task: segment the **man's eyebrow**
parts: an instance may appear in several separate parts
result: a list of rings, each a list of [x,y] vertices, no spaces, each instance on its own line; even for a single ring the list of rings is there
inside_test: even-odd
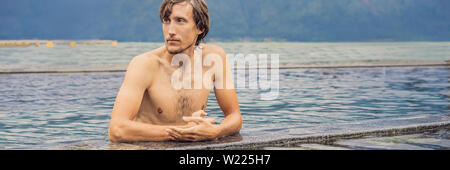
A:
[[[180,16],[175,16],[173,17],[175,20],[179,19],[183,19],[187,21],[187,18]]]

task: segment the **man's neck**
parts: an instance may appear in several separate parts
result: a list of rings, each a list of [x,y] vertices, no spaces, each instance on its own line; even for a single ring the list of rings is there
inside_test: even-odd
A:
[[[164,58],[166,58],[167,59],[169,63],[171,63],[174,56],[180,54],[184,54],[188,56],[189,56],[190,60],[193,61],[194,55],[194,51],[195,47],[193,46],[189,48],[184,50],[183,52],[176,54],[172,54],[168,52],[166,48],[164,50]]]

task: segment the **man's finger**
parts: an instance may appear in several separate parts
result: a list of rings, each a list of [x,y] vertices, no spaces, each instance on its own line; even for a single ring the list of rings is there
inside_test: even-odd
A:
[[[170,129],[169,130],[169,134],[175,138],[177,139],[175,140],[188,141],[192,141],[191,138],[196,134],[193,134],[183,129],[176,128],[172,128]],[[196,139],[195,137],[194,139]]]
[[[193,113],[192,112],[192,117],[202,117],[207,116],[207,114],[204,110],[200,110],[198,111],[197,111]]]
[[[198,136],[194,135],[185,134],[187,135],[183,135],[179,140],[186,141],[197,141],[198,140]]]
[[[186,129],[182,129],[174,127],[176,128],[174,128],[169,129],[173,132],[171,132],[176,138],[176,140],[185,141],[197,141],[199,138],[200,137],[196,134],[192,132],[193,128]]]
[[[205,119],[200,117],[183,117],[183,120],[187,122],[192,122],[200,124],[201,123],[205,123]]]
[[[186,125],[178,126],[178,128],[183,128],[184,129],[196,126],[199,124],[192,122],[188,122]]]
[[[213,124],[217,121],[216,120],[215,118],[209,118],[193,117],[183,117],[183,120],[187,122],[193,122],[198,124],[203,123],[208,123]]]
[[[185,134],[189,134],[192,127],[190,128],[185,129],[181,128],[173,127],[172,128],[168,128],[171,130],[181,135],[182,136]]]
[[[214,118],[204,118],[205,121],[211,124],[214,124],[216,121],[216,119]]]
[[[166,129],[166,132],[172,137],[176,139],[177,139],[181,138],[181,134],[180,134],[177,132],[170,129]]]

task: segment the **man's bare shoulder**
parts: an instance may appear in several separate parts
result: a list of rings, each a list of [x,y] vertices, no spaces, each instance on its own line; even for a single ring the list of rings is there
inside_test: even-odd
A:
[[[161,62],[161,60],[157,53],[156,54],[155,50],[144,53],[143,53],[132,58],[132,59],[129,63],[128,67],[126,71],[126,75],[124,81],[125,84],[142,87],[144,87],[148,88],[152,83],[154,75],[159,74],[157,73]]]
[[[154,49],[156,50],[149,51],[145,53],[140,54],[136,56],[130,61],[128,70],[131,67],[138,69],[153,70],[158,68],[161,61],[161,59],[158,52],[159,49]]]
[[[203,48],[203,51],[204,55],[215,54],[219,55],[223,57],[227,56],[226,55],[225,50],[221,47],[217,45],[211,44],[201,44]]]

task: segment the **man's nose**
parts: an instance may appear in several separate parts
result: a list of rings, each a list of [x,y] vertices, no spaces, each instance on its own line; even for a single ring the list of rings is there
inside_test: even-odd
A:
[[[168,27],[168,32],[170,36],[174,36],[176,33],[176,29],[174,24],[172,23],[170,23]]]

